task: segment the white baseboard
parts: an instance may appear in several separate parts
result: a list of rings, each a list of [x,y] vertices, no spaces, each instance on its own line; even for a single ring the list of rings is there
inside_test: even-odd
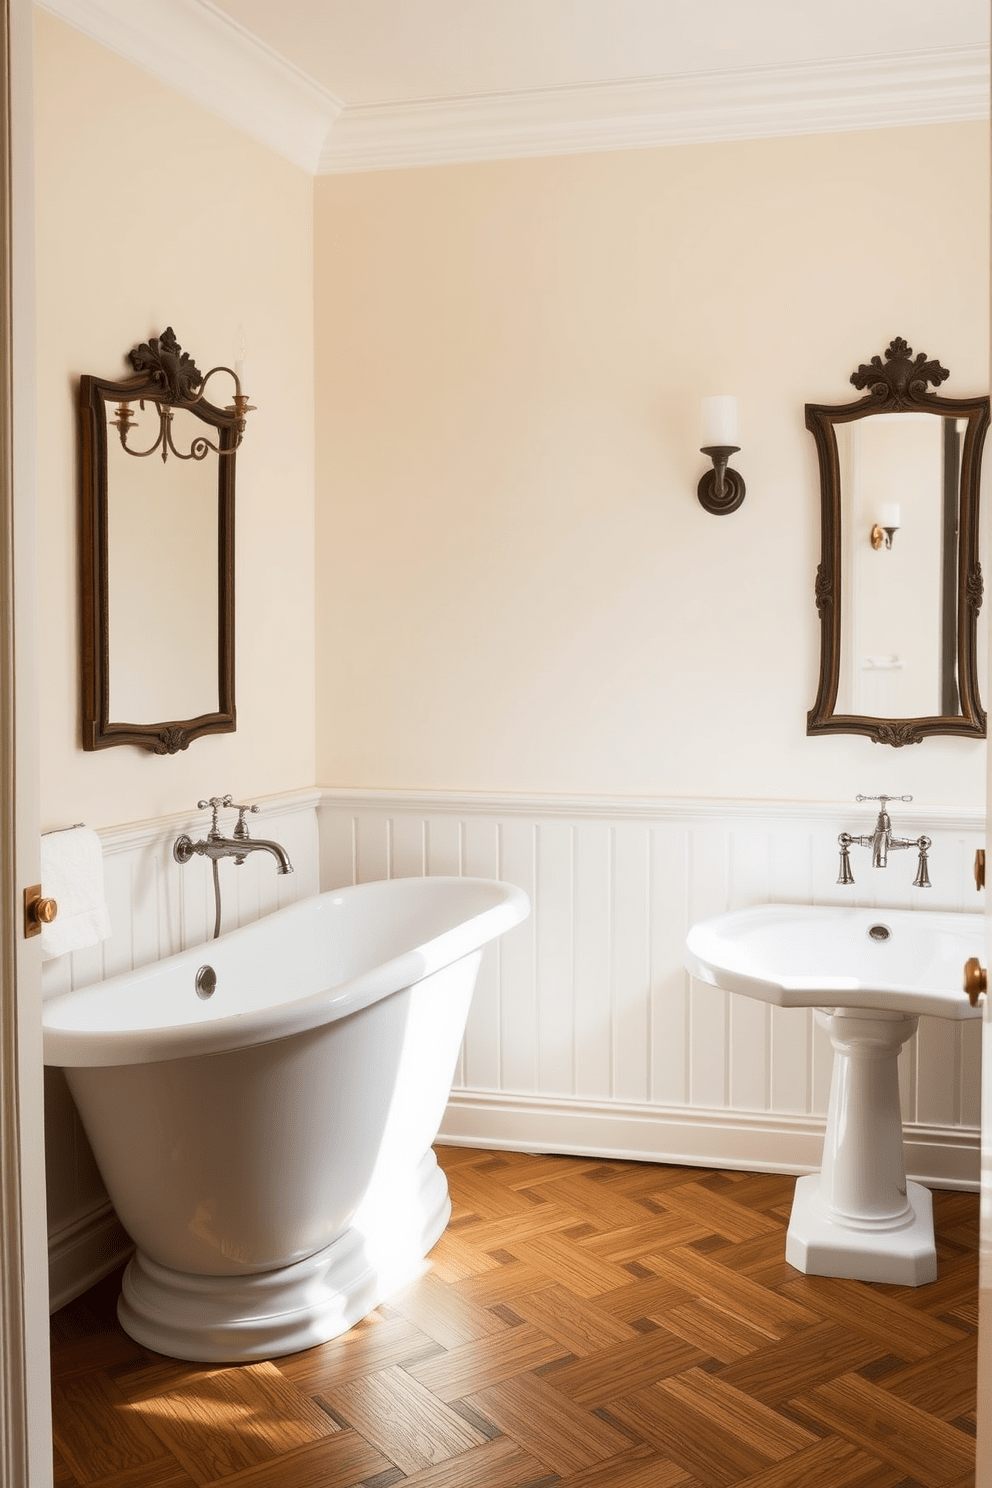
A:
[[[438,1137],[440,1143],[482,1148],[563,1153],[753,1171],[806,1174],[820,1167],[824,1126],[823,1118],[695,1108],[583,1102],[573,1100],[453,1090]],[[903,1130],[908,1176],[932,1188],[978,1191],[981,1135],[973,1128],[934,1128],[908,1123]]]
[[[50,1312],[54,1313],[83,1293],[128,1257],[134,1249],[133,1243],[120,1223],[109,1201],[105,1201],[98,1206],[53,1232],[49,1235],[49,1274]]]

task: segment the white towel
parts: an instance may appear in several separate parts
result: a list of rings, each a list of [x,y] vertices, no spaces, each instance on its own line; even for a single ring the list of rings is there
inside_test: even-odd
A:
[[[49,960],[73,950],[96,944],[110,935],[110,922],[104,895],[102,846],[96,833],[88,827],[80,826],[44,834],[41,840],[41,875],[43,896],[55,899],[58,906],[57,918],[51,923],[43,925],[41,939],[43,960]]]

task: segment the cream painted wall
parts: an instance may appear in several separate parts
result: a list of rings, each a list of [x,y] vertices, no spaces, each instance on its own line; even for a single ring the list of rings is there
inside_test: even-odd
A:
[[[97,827],[186,810],[201,796],[230,790],[240,801],[314,782],[313,613],[312,181],[308,175],[41,11],[36,12],[36,103],[39,453],[38,457],[42,828],[84,820]],[[195,741],[186,753],[162,758],[128,747],[87,754],[79,747],[75,383],[80,373],[129,376],[128,349],[171,324],[202,370],[234,360],[239,324],[246,329],[253,414],[237,465],[237,733]],[[183,605],[183,572],[175,574],[174,602]],[[135,563],[154,562],[154,554],[136,552]]]
[[[803,402],[850,400],[849,373],[899,334],[950,368],[949,395],[988,389],[988,139],[980,123],[321,178],[315,185],[315,297],[317,448],[317,775],[327,785],[847,801],[858,791],[912,792],[920,802],[983,802],[984,744],[938,738],[895,752],[862,738],[807,738],[804,723],[817,686],[819,624],[812,593],[820,536],[814,445],[803,424]],[[736,515],[714,519],[697,504],[699,397],[730,390],[740,397],[746,504]]]

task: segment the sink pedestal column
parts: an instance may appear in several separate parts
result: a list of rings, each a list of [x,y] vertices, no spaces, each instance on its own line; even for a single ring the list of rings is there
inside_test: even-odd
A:
[[[931,1195],[924,1186],[906,1181],[898,1077],[898,1051],[916,1029],[918,1018],[893,1012],[846,1009],[816,1009],[816,1020],[828,1031],[835,1054],[821,1172],[798,1179],[787,1238],[786,1260],[804,1273],[913,1286],[937,1279]]]

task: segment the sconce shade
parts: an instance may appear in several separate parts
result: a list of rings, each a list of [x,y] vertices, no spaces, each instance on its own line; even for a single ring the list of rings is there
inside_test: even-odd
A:
[[[737,399],[731,395],[703,397],[701,404],[702,447],[739,446],[739,425]]]

